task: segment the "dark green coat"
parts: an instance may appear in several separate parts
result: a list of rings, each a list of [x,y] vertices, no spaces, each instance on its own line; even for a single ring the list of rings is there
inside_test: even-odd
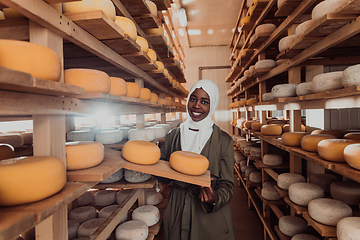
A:
[[[230,206],[229,203],[233,195],[233,190],[234,186],[233,179],[234,154],[232,138],[218,127],[214,125],[212,134],[200,154],[208,158],[209,162],[209,170],[213,179],[211,184],[216,193],[215,205],[206,203],[202,203],[199,197],[199,186],[173,180],[173,186],[170,193],[168,203],[164,214],[163,225],[165,240],[235,240],[235,236]],[[168,133],[163,150],[162,149],[161,159],[169,161],[170,154],[175,151],[181,150],[180,132],[180,128],[175,128]],[[160,179],[166,184],[172,180]]]

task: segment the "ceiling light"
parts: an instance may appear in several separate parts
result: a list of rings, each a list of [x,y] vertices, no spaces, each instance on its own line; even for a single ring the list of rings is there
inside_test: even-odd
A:
[[[210,35],[213,34],[214,30],[212,29],[210,29],[206,32]]]
[[[187,19],[186,12],[184,8],[179,8],[177,12],[178,12],[178,13],[180,24],[182,27],[186,27],[187,25]]]
[[[201,35],[201,30],[195,29],[189,29],[188,32],[189,35]]]

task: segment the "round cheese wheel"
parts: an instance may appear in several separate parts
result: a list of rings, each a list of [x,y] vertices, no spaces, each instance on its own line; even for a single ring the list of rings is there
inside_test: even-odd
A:
[[[0,66],[14,70],[31,74],[33,77],[56,82],[60,80],[61,75],[61,71],[62,65],[59,56],[51,49],[44,46],[28,42],[12,40],[0,39]]]
[[[94,167],[102,162],[104,158],[104,145],[98,142],[66,142],[66,164],[67,170],[76,170]]]
[[[257,147],[251,147],[250,150],[250,156],[255,157],[261,157],[261,148]]]
[[[250,37],[249,43],[250,45],[257,39],[259,35],[255,33]]]
[[[115,77],[110,77],[110,90],[108,94],[116,96],[126,96],[127,94],[127,85],[125,80],[121,78]]]
[[[360,183],[352,181],[335,181],[337,182],[333,182],[330,186],[330,193],[332,198],[336,199],[345,203],[351,206],[358,206],[360,203]]]
[[[171,167],[175,170],[182,173],[189,175],[201,175],[205,173],[209,166],[209,162],[207,158],[204,156],[196,153],[185,151],[175,151],[170,155],[169,162]]]
[[[157,17],[157,7],[155,3],[149,0],[146,0],[145,2],[148,7],[149,7],[151,15],[154,15],[152,16]]]
[[[240,21],[240,25],[241,27],[245,24],[250,22],[250,16],[245,16],[247,17],[243,17]]]
[[[153,188],[149,189],[146,189],[145,191],[146,205],[157,205],[161,203],[163,199],[163,195],[159,192],[158,192]]]
[[[0,18],[3,20],[4,19],[21,18],[25,18],[26,17],[15,10],[11,8],[3,8],[2,17],[4,18]]]
[[[338,223],[336,228],[337,232],[337,239],[340,240],[359,240],[360,238],[360,217],[348,217],[341,219]]]
[[[348,139],[353,140],[360,141],[360,132],[349,132],[351,133],[346,133],[343,137],[343,139]]]
[[[249,71],[251,75],[256,73],[255,65],[251,65],[249,68]]]
[[[24,132],[19,134],[23,137],[24,143],[24,145],[32,145],[33,143],[33,133],[31,132]]]
[[[83,69],[77,68],[79,69],[68,69],[64,71],[64,80],[66,84],[69,84],[77,86],[84,88],[86,93],[109,93],[110,89],[110,79],[109,75],[102,71],[90,69]]]
[[[276,154],[266,154],[264,155],[262,160],[265,165],[272,166],[278,166],[282,165],[283,161],[282,157],[280,155]]]
[[[300,37],[305,34],[305,31],[310,28],[313,24],[313,20],[309,20],[305,21],[297,26],[295,30],[295,35],[299,37]]]
[[[261,133],[265,135],[273,136],[276,135],[281,135],[282,133],[282,126],[278,124],[271,124],[269,125],[262,125],[261,129]]]
[[[139,46],[140,44],[141,50],[145,53],[147,53],[149,49],[149,46],[147,40],[145,38],[138,36],[137,35],[136,42]]]
[[[155,135],[155,139],[161,139],[165,138],[167,133],[167,129],[163,127],[154,127],[156,126],[152,127],[154,131]]]
[[[115,22],[124,32],[126,34],[135,41],[136,41],[137,37],[137,31],[136,26],[134,22],[128,18],[120,16],[116,16]]]
[[[120,205],[133,191],[132,189],[126,189],[124,190],[118,191],[116,194],[116,203]]]
[[[96,218],[88,220],[80,225],[77,232],[77,236],[80,237],[89,237],[103,224],[106,219],[104,218]]]
[[[144,205],[135,209],[132,214],[132,218],[133,220],[137,220],[145,222],[147,225],[148,226],[152,226],[159,222],[160,218],[160,213],[159,209],[155,206],[151,205]]]
[[[99,211],[98,216],[100,218],[104,218],[106,219],[120,206],[116,204],[114,205],[107,206],[103,208]],[[120,224],[126,221],[128,217],[128,213],[126,213],[123,218],[122,218],[118,224]]]
[[[289,197],[291,201],[298,205],[303,206],[307,206],[311,200],[324,197],[324,190],[319,186],[315,184],[303,182],[297,182],[299,183],[294,183],[289,186],[288,191]]]
[[[326,198],[319,198],[311,201],[308,205],[308,212],[311,218],[323,224],[332,226],[336,226],[337,223],[343,218],[352,216],[352,210],[350,206],[345,203],[338,200]]]
[[[296,88],[296,95],[298,96],[302,96],[314,93],[314,91],[312,89],[312,82],[305,82],[298,84]]]
[[[337,138],[342,138],[344,134],[343,131],[339,130],[321,130],[318,129],[314,130],[310,133],[313,134],[327,134],[335,136]]]
[[[126,82],[127,84],[127,93],[126,95],[127,97],[138,98],[140,97],[140,85],[134,82]]]
[[[266,60],[261,60],[256,62],[255,66],[255,70],[263,69],[267,69],[276,67],[277,65],[275,61],[271,59],[264,59]]]
[[[250,105],[254,105],[258,103],[258,99],[253,98],[255,99],[250,99],[246,100],[245,105],[248,105],[246,106]]]
[[[151,93],[150,89],[146,88],[140,88],[140,94],[139,99],[145,100],[149,101],[151,98]]]
[[[255,32],[256,34],[271,33],[275,31],[276,29],[276,25],[275,25],[271,23],[266,23],[268,24],[262,24],[258,26],[255,28]]]
[[[291,35],[287,36],[279,40],[278,46],[279,50],[280,53],[284,51],[289,49],[293,43],[297,40],[298,36],[294,35]]]
[[[318,143],[317,150],[320,157],[326,160],[336,162],[346,162],[344,156],[344,151],[345,147],[351,144],[359,143],[359,141],[350,140],[348,139],[324,139]]]
[[[344,70],[342,74],[342,85],[346,88],[354,86],[359,86],[360,84],[360,80],[359,76],[360,72],[360,64],[359,64],[348,67]]]
[[[248,166],[245,170],[244,173],[245,171],[245,176],[249,177],[252,172],[256,172],[258,169],[256,167],[252,166]]]
[[[272,201],[276,201],[281,199],[281,197],[276,189],[271,186],[267,186],[269,187],[263,187],[261,191],[261,195],[264,199]]]
[[[93,202],[94,196],[92,192],[91,191],[87,191],[81,195],[77,198],[77,204],[80,208],[80,206],[85,206],[91,204]]]
[[[9,144],[0,144],[0,160],[14,158],[15,156],[14,147],[13,147]]]
[[[348,146],[344,149],[344,158],[347,163],[348,164],[352,167],[356,169],[360,170],[360,161],[358,155],[359,157],[360,151],[360,144],[352,144]]]
[[[127,221],[118,226],[115,231],[116,239],[133,240],[146,240],[149,232],[148,227],[145,222],[137,220],[130,220],[132,221]]]
[[[109,130],[105,131],[98,131],[95,136],[95,141],[99,142],[103,144],[113,144],[121,142],[123,140],[123,136],[122,131],[116,130]]]
[[[336,137],[332,135],[326,134],[310,134],[303,136],[301,140],[301,148],[306,151],[313,152],[317,152],[317,147],[319,142],[325,139],[335,139]]]
[[[288,61],[290,59],[280,59],[276,61],[277,66],[278,66]]]
[[[308,134],[309,133],[303,132],[287,132],[282,134],[282,140],[283,144],[287,145],[288,146],[300,147],[301,145],[301,140],[303,137],[304,136]]]
[[[157,66],[157,70],[160,71],[164,71],[164,64],[160,61],[156,61],[155,63]]]
[[[300,233],[302,234],[297,234],[292,237],[291,240],[321,240],[317,237],[309,234]]]
[[[251,124],[255,122],[256,121],[253,121],[249,120],[251,121],[246,121],[244,125],[245,128],[247,129],[251,129]]]
[[[284,216],[280,218],[278,223],[279,225],[279,230],[285,235],[291,237],[297,234],[306,232],[308,227],[307,224],[307,222],[303,219],[299,217],[293,216]]]
[[[315,21],[321,18],[327,14],[330,13],[335,13],[335,11],[342,3],[347,2],[344,0],[326,0],[322,2],[321,2],[318,4],[313,8],[311,16],[312,16],[312,20]]]
[[[64,2],[62,5],[64,14],[65,13],[88,12],[89,11],[101,10],[109,17],[113,20],[115,20],[116,13],[114,5],[111,0],[81,0],[83,1],[71,2]]]
[[[120,181],[122,179],[124,170],[122,169],[121,169],[117,171],[111,175],[106,179],[100,182],[101,183],[112,183]]]
[[[288,190],[289,186],[292,184],[299,182],[306,182],[306,180],[302,175],[294,173],[283,173],[278,175],[277,183],[278,187],[279,187],[284,190]]]
[[[272,87],[271,92],[273,97],[276,98],[289,97],[293,97],[297,96],[296,93],[296,88],[298,84],[279,84]]]
[[[157,61],[157,57],[156,52],[152,49],[149,48],[148,52],[147,53],[147,54],[151,60],[151,61],[156,62]],[[164,70],[165,72],[165,69]]]
[[[125,143],[122,149],[122,157],[127,160],[134,163],[147,165],[150,164],[154,164],[158,162],[160,158],[160,150],[158,146],[154,143],[141,140],[132,140]]]
[[[154,28],[146,29],[143,31],[147,34],[152,35],[164,35],[164,29],[161,27],[157,27],[159,28]]]
[[[149,174],[137,171],[126,169],[124,171],[124,177],[127,182],[136,183],[144,182],[149,180],[151,178],[151,174]]]
[[[79,222],[80,224],[88,220],[92,219],[97,218],[97,213],[96,209],[92,206],[83,206],[74,209],[70,211],[69,215],[69,219],[75,220]]]
[[[151,97],[149,101],[156,103],[158,103],[159,98],[157,94],[153,93],[151,93]]]
[[[324,192],[329,193],[330,191],[330,185],[334,182],[339,180],[337,177],[331,174],[321,173],[318,173],[310,175],[309,179],[309,183],[312,183],[317,185],[321,187],[324,191]]]
[[[116,192],[111,190],[100,190],[94,194],[94,202],[96,206],[102,207],[110,205],[115,203]]]
[[[330,72],[328,73],[319,74],[314,77],[312,81],[312,90],[316,93],[321,92],[330,91],[338,89],[343,88],[342,81],[342,71],[338,71],[334,72]]]
[[[130,129],[128,132],[128,139],[131,140],[142,140],[151,142],[151,141],[155,140],[155,133],[153,128],[145,128],[143,129]]]
[[[249,180],[254,183],[261,183],[262,181],[262,173],[260,172],[251,172],[249,175]]]
[[[245,79],[249,77],[250,75],[250,74],[249,70],[245,70],[244,73],[244,75]]]
[[[264,93],[262,96],[262,100],[263,102],[267,102],[272,99],[274,99],[274,97],[273,97],[271,92],[269,93]]]
[[[255,122],[251,123],[251,129],[254,131],[260,131],[261,127],[262,126],[260,122],[254,121]]]
[[[77,230],[80,225],[80,223],[78,221],[70,219],[69,221],[68,219],[68,239],[75,239],[77,235]]]
[[[67,138],[66,136],[67,141],[94,141],[95,139],[95,131],[93,130],[78,130],[74,131],[71,131],[67,133]]]
[[[63,162],[57,158],[49,156],[31,156],[27,157],[23,157],[7,159],[0,161],[0,191],[1,195],[0,202],[0,206],[11,206],[34,202],[44,199],[53,195],[60,191],[66,185],[66,171]]]

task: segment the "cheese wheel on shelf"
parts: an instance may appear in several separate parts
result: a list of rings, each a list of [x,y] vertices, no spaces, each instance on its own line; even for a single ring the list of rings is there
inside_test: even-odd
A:
[[[144,182],[149,180],[151,178],[151,174],[149,174],[137,171],[126,169],[124,171],[124,177],[127,182],[136,183]]]
[[[259,172],[254,171],[256,172],[252,172],[249,174],[249,178],[250,182],[257,183],[261,183],[262,181],[262,174],[263,173]]]
[[[348,146],[344,149],[344,158],[347,163],[348,164],[352,167],[356,169],[360,170],[360,160],[358,156],[360,155],[360,144],[356,143],[358,144],[352,144]]]
[[[307,231],[308,225],[307,227],[307,222],[303,219],[299,217],[293,216],[284,216],[280,218],[278,223],[280,231],[287,236],[291,237],[297,234],[301,233],[305,233]]]
[[[321,187],[324,191],[324,192],[329,193],[330,191],[330,185],[334,182],[339,180],[337,177],[331,174],[321,173],[318,173],[310,175],[309,179],[309,183],[312,183],[317,185]]]
[[[360,141],[360,132],[348,132],[350,133],[346,133],[343,137],[343,139],[348,139],[353,140]]]
[[[258,171],[258,169],[256,167],[252,166],[248,166],[245,170],[244,172],[246,177],[249,177],[251,173]]]
[[[151,61],[156,62],[157,61],[157,57],[156,52],[152,49],[148,48],[150,49],[148,50],[147,54],[151,60]],[[164,71],[165,73],[165,68]]]
[[[154,129],[150,128],[146,128],[144,129],[130,129],[128,133],[128,140],[142,140],[151,142],[151,141],[155,140],[155,133]]]
[[[11,8],[4,8],[1,10],[3,10],[2,14],[4,18],[1,20],[5,19],[20,18],[24,18],[26,17],[15,10]]]
[[[103,208],[99,211],[98,216],[100,218],[105,218],[105,219],[109,217],[119,206],[120,205],[115,204],[113,205],[107,206]],[[118,224],[120,224],[126,221],[128,217],[128,213],[126,213],[123,217]]]
[[[56,52],[49,48],[44,46],[28,42],[22,41],[10,40],[4,39],[0,39],[0,66],[14,70],[27,73],[32,75],[33,77],[56,82],[60,80],[62,67],[60,59]]]
[[[163,195],[159,192],[158,192],[153,188],[149,189],[146,189],[145,191],[146,205],[157,205],[161,203],[163,199]]]
[[[175,170],[182,173],[189,175],[201,175],[206,172],[209,166],[209,162],[207,158],[204,156],[196,153],[184,151],[175,151],[170,155],[169,162],[171,167]]]
[[[122,179],[124,171],[124,169],[122,168],[111,175],[106,179],[100,182],[101,183],[112,183],[120,181]]]
[[[283,38],[279,40],[278,46],[279,50],[280,53],[286,51],[284,50],[288,50],[295,41],[297,40],[298,36],[297,37],[294,33],[294,35],[290,35]]]
[[[261,157],[261,148],[259,147],[251,147],[250,150],[250,156],[255,157]]]
[[[135,41],[136,41],[137,37],[137,31],[136,26],[134,22],[128,18],[120,16],[116,16],[115,21],[115,22],[124,32],[126,34]]]
[[[109,75],[102,71],[90,69],[84,69],[78,68],[76,69],[68,69],[64,71],[64,80],[66,84],[69,84],[77,86],[84,88],[85,92],[88,93],[109,93],[110,89],[110,79]]]
[[[266,154],[264,155],[262,160],[265,165],[272,166],[278,166],[282,165],[283,161],[282,157],[280,155],[276,154]]]
[[[344,70],[342,74],[342,85],[346,88],[354,86],[359,86],[360,84],[360,80],[358,76],[359,76],[360,72],[360,64],[359,64],[348,67]]]
[[[301,140],[304,136],[308,134],[309,133],[303,132],[287,132],[282,134],[282,140],[283,144],[288,145],[286,146],[300,147],[301,145]]]
[[[274,86],[273,86],[271,90],[272,96],[275,98],[292,97],[298,96],[296,94],[296,86],[297,88],[298,84],[279,84]]]
[[[345,147],[351,144],[359,143],[359,141],[357,141],[346,139],[324,139],[318,143],[317,150],[318,153],[320,157],[326,160],[336,162],[346,162],[344,156],[344,151]]]
[[[88,205],[92,203],[94,198],[94,196],[92,192],[91,191],[87,191],[81,195],[77,198],[77,204],[79,207],[82,206]]]
[[[127,84],[127,93],[126,95],[127,97],[138,98],[140,97],[140,85],[134,82],[126,82]]]
[[[140,94],[139,99],[145,100],[149,101],[151,98],[151,91],[147,88],[140,88]]]
[[[245,16],[247,17],[243,17],[240,21],[240,25],[241,27],[245,24],[250,22],[250,16]]]
[[[147,40],[145,38],[138,36],[137,35],[136,42],[139,46],[140,46],[142,51],[145,53],[147,53],[149,49],[149,46]]]
[[[261,133],[265,135],[273,136],[276,135],[281,135],[282,133],[282,125],[278,124],[271,124],[269,125],[262,125],[261,128]]]
[[[246,121],[244,125],[245,128],[247,129],[251,129],[251,124],[255,122],[256,121],[253,121],[249,120],[251,121]]]
[[[300,83],[296,88],[296,95],[298,96],[302,96],[314,93],[314,91],[312,89],[312,82],[303,82],[305,83]]]
[[[147,165],[152,164],[154,164],[158,162],[160,158],[160,150],[158,146],[154,143],[141,140],[132,140],[125,143],[122,149],[122,157],[127,160],[134,163]]]
[[[68,219],[68,239],[75,239],[77,235],[77,230],[80,225],[80,223],[78,221],[70,219],[69,221]]]
[[[158,101],[159,99],[157,94],[155,93],[151,93],[151,97],[149,101],[156,103],[158,103]]]
[[[311,14],[312,20],[315,21],[321,18],[329,13],[335,13],[337,8],[339,8],[339,7],[341,4],[347,2],[344,0],[326,0],[322,2],[321,2],[314,7]]]
[[[246,100],[245,105],[248,105],[246,106],[250,105],[254,105],[258,103],[258,99],[254,98]]]
[[[157,70],[160,71],[164,71],[164,64],[160,61],[156,61],[155,63],[157,66]]]
[[[138,207],[133,211],[132,216],[132,220],[137,220],[145,222],[148,227],[152,226],[159,222],[160,218],[160,213],[159,209],[155,206],[151,205],[144,205],[139,207]]]
[[[120,205],[121,205],[124,200],[133,192],[133,189],[125,189],[118,191],[116,194],[116,203]]]
[[[264,199],[272,201],[276,201],[281,199],[281,197],[277,190],[271,186],[267,186],[269,187],[263,187],[261,191],[261,194]]]
[[[98,190],[94,195],[94,202],[96,206],[102,207],[114,204],[116,199],[116,192],[112,190]]]
[[[301,183],[294,183],[289,186],[288,191],[289,197],[291,201],[298,205],[303,206],[307,206],[311,200],[324,197],[324,190],[319,186],[315,184],[303,182],[299,182]]]
[[[32,156],[28,157],[22,157],[7,159],[0,161],[0,191],[1,195],[0,202],[0,206],[11,206],[34,202],[44,199],[53,195],[60,191],[66,185],[66,171],[63,162],[57,158],[49,156]]]
[[[75,208],[69,212],[69,219],[75,220],[79,222],[80,224],[88,220],[95,218],[97,218],[97,212],[94,206],[84,206],[76,208]]]
[[[336,231],[337,229],[337,239],[340,240],[348,240],[350,239],[355,240],[359,240],[360,238],[360,217],[348,217],[341,219],[337,224]]]
[[[114,5],[111,0],[81,0],[83,1],[71,2],[66,2],[62,3],[63,13],[69,13],[86,12],[90,11],[101,10],[109,17],[113,20],[115,20],[116,12]]]
[[[285,0],[278,0],[277,3],[277,8],[280,9],[283,5],[285,2]]]
[[[313,24],[313,20],[309,20],[305,21],[297,26],[295,30],[295,35],[299,37],[300,37],[305,34],[305,31],[310,28]]]
[[[249,68],[249,71],[251,75],[256,73],[255,65],[251,65]]]
[[[122,131],[116,130],[107,130],[103,131],[98,131],[95,136],[95,141],[99,142],[103,144],[115,144],[120,142],[123,140],[123,136]]]
[[[255,70],[266,69],[268,69],[276,67],[277,65],[275,61],[271,59],[266,59],[258,61],[257,61],[255,65]]]
[[[313,152],[317,152],[317,147],[319,142],[325,139],[336,139],[336,137],[332,135],[326,134],[310,134],[303,136],[301,140],[301,148],[306,151]]]
[[[149,0],[146,0],[145,2],[148,7],[149,7],[151,15],[155,17],[157,17],[157,7],[155,3]]]
[[[339,138],[343,138],[344,132],[340,130],[326,130],[316,129],[311,132],[311,134],[327,134],[335,136],[335,137],[341,139]]]
[[[104,147],[102,143],[96,142],[66,142],[66,164],[67,170],[77,170],[89,168],[93,167],[99,164],[103,161],[104,157]]]
[[[144,222],[137,220],[130,220],[132,221],[127,221],[118,226],[115,231],[116,239],[141,240],[146,240],[148,237],[149,231],[148,227],[145,222]]]
[[[312,80],[312,90],[316,93],[322,92],[335,90],[338,89],[343,88],[342,79],[342,71],[334,71],[336,72],[332,72],[320,74],[316,75]]]
[[[255,121],[251,123],[251,129],[254,131],[260,131],[261,127],[262,126],[260,122]]]
[[[330,186],[330,193],[332,198],[343,202],[351,206],[359,206],[360,202],[360,183],[352,181],[335,181],[337,182],[333,182]]]
[[[89,237],[103,224],[106,219],[104,218],[93,218],[95,219],[91,219],[81,224],[78,229],[77,234],[78,237]]]
[[[255,28],[255,32],[256,34],[271,33],[275,31],[276,29],[276,25],[275,25],[271,23],[266,23],[268,24],[262,24],[258,26]]]
[[[115,77],[110,77],[110,90],[108,94],[116,96],[126,96],[127,94],[127,85],[125,80],[121,78]]]
[[[71,131],[67,133],[66,138],[67,141],[94,141],[95,139],[95,131],[93,130],[77,130],[75,131]]]
[[[294,183],[301,182],[306,182],[306,180],[302,175],[294,173],[281,173],[283,174],[279,174],[278,177],[277,183],[278,187],[279,187],[284,190],[288,190],[289,186]]]
[[[4,143],[0,143],[0,160],[8,159],[16,157],[15,156],[14,147],[9,144]]]
[[[274,97],[273,97],[271,92],[267,93],[264,93],[262,96],[262,100],[263,102],[267,102],[272,99],[274,99]]]

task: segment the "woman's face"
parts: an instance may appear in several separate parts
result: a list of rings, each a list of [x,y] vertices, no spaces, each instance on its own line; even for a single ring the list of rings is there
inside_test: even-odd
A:
[[[210,98],[206,92],[201,88],[197,88],[190,96],[190,98],[188,104],[188,111],[190,116],[193,121],[197,122],[202,120],[208,116],[210,109]]]

